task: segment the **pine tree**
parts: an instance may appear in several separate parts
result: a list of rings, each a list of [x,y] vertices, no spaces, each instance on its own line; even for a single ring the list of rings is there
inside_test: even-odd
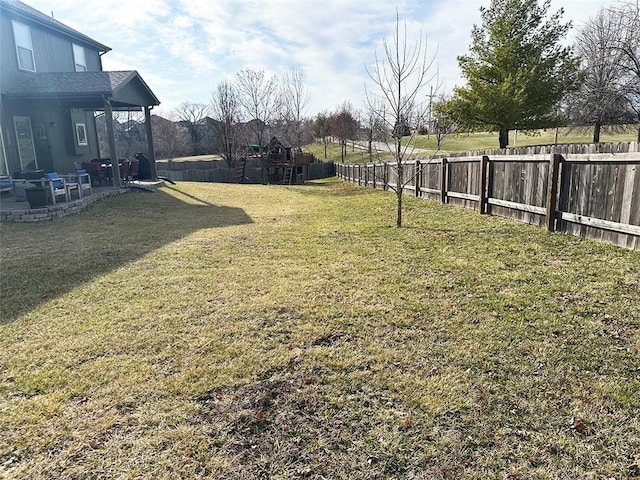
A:
[[[482,27],[474,26],[469,54],[458,57],[458,63],[467,82],[467,86],[455,88],[452,100],[442,106],[451,116],[470,129],[486,129],[499,132],[500,148],[507,148],[509,131],[515,129],[534,129],[554,126],[557,122],[556,110],[563,96],[574,84],[577,64],[570,47],[564,47],[560,43],[572,24],[561,22],[563,9],[549,16],[550,0],[539,5],[537,0],[492,0],[489,8],[481,7]]]

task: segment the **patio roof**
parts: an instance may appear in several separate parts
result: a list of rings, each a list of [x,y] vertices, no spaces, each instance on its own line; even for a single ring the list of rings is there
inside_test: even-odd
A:
[[[102,109],[104,104],[104,98],[110,101],[114,108],[124,108],[150,106],[156,106],[160,104],[159,100],[147,85],[137,71],[128,71],[74,72],[55,72],[35,73],[11,91],[6,92],[7,98],[30,100],[37,99],[58,100],[69,106]]]

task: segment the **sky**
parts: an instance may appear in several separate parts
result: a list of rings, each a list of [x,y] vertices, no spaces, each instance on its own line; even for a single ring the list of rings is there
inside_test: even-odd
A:
[[[473,24],[481,25],[480,7],[489,5],[491,0],[400,0],[396,3],[385,0],[124,0],[117,2],[98,0],[22,0],[28,4],[113,49],[103,56],[103,70],[137,70],[162,103],[153,113],[167,116],[182,102],[209,104],[217,84],[224,80],[232,80],[241,69],[263,70],[268,76],[274,74],[281,78],[292,69],[302,69],[305,75],[310,99],[304,113],[310,118],[322,111],[332,111],[347,100],[356,110],[365,106],[365,84],[368,80],[367,68],[372,66],[376,55],[383,56],[383,39],[390,39],[395,27],[396,8],[412,39],[426,38],[427,56],[434,59],[433,73],[437,75],[424,90],[425,97],[436,84],[442,93],[450,92],[455,85],[464,86],[456,58],[468,52]],[[574,28],[569,37],[602,7],[613,5],[615,0],[551,0],[551,12],[564,8],[564,21],[572,21]]]

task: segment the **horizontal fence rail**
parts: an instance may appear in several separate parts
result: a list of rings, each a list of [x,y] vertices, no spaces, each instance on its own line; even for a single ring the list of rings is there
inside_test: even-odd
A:
[[[226,183],[231,182],[234,176],[234,169],[224,165],[220,161],[216,164],[204,162],[173,162],[170,169],[166,168],[158,167],[157,175],[173,181],[211,182]],[[304,166],[304,180],[312,180],[333,177],[335,173],[333,162],[319,162]],[[253,183],[257,184],[262,183],[262,172],[260,168],[252,167],[247,166],[244,171],[244,178],[242,183]],[[188,166],[191,168],[184,168],[184,164],[193,164]],[[196,165],[201,168],[192,168]]]
[[[500,216],[543,227],[549,230],[612,243],[626,248],[640,250],[640,153],[570,154],[547,153],[541,154],[524,153],[514,155],[478,155],[408,161],[403,164],[401,185],[404,194],[438,201],[476,210],[480,213]],[[336,175],[346,181],[369,187],[387,190],[396,188],[398,177],[395,162],[371,164],[335,164]]]

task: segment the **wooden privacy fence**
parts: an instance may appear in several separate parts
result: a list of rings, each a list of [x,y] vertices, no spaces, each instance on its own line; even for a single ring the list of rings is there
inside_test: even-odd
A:
[[[231,182],[234,175],[234,169],[228,167],[220,162],[215,163],[211,162],[174,162],[171,169],[164,169],[158,168],[157,174],[173,181],[213,182],[226,183]],[[335,176],[335,171],[333,162],[317,162],[304,167],[305,173],[305,180],[309,180],[320,179]],[[260,168],[246,166],[244,174],[245,177],[243,183],[252,183],[257,184],[262,183],[262,173]],[[186,163],[197,163],[200,168],[183,168]]]
[[[405,162],[403,170],[403,193],[477,210],[480,214],[490,214],[509,218],[586,238],[601,240],[632,249],[640,250],[640,153],[576,155],[553,154],[533,155],[470,156]],[[366,186],[388,190],[397,184],[397,170],[394,162],[373,164],[336,164],[336,175],[344,180]]]

